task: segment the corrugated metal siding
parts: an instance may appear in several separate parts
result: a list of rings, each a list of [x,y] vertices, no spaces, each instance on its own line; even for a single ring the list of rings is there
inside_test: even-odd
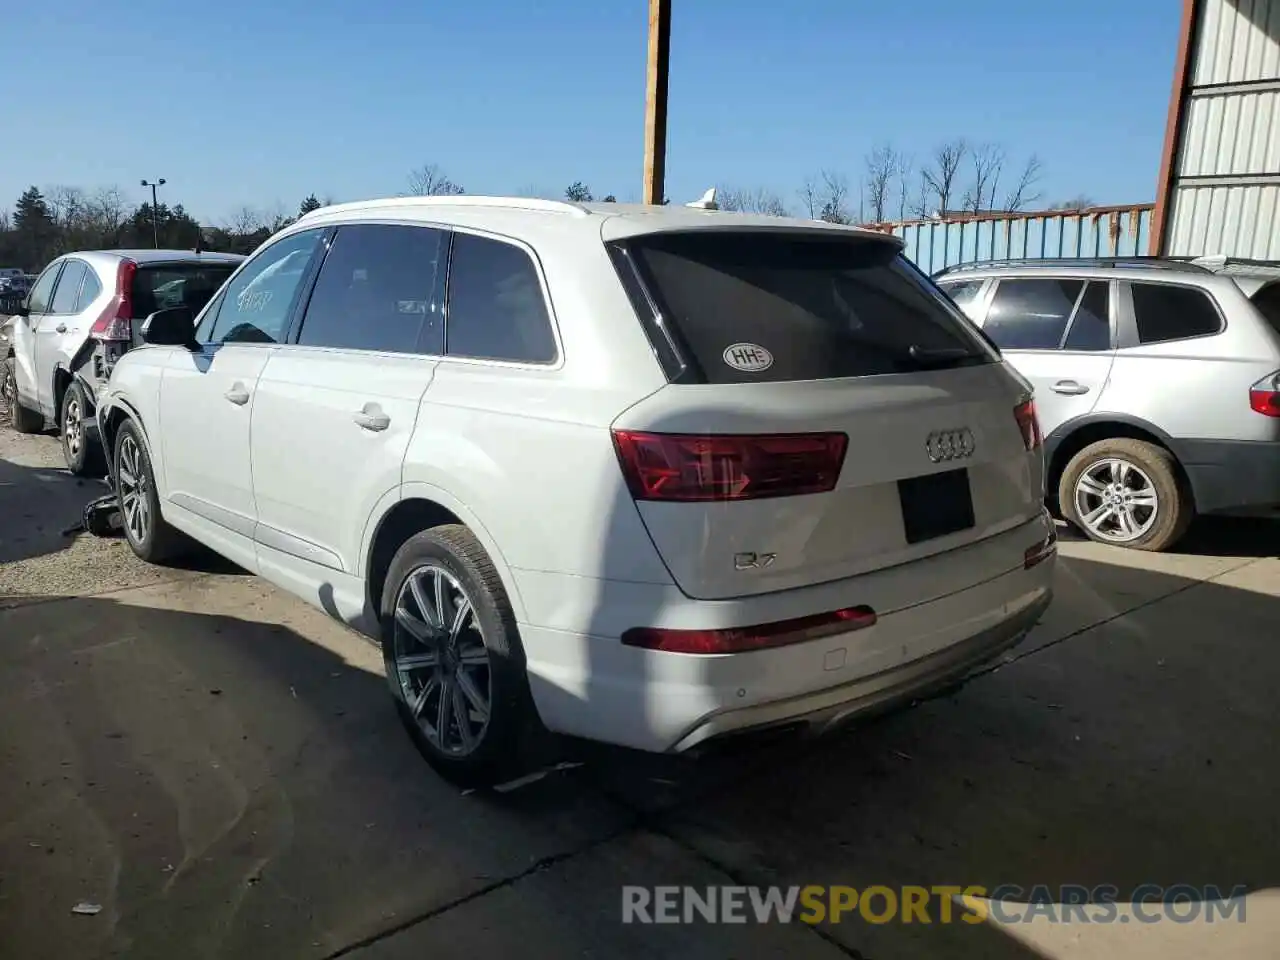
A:
[[[1173,255],[1224,255],[1257,259],[1280,259],[1280,32],[1280,0],[1197,0],[1197,27],[1192,50],[1191,84],[1175,170],[1164,252]]]
[[[905,254],[930,275],[945,267],[985,260],[1094,256],[1132,257],[1146,251],[1151,225],[1152,204],[1141,204],[1130,207],[1106,207],[1075,211],[1041,211],[904,221],[872,225],[904,239]]]

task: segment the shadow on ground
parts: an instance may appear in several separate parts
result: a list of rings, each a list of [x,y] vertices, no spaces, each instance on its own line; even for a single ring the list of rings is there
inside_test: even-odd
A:
[[[352,635],[251,619],[253,578],[230,581],[221,600],[236,616],[163,606],[207,607],[198,584],[144,588],[124,599],[50,598],[0,611],[0,751],[7,783],[0,795],[0,938],[16,956],[368,957],[489,956],[873,957],[1030,958],[1038,953],[990,926],[869,924],[854,917],[816,932],[799,927],[622,926],[621,884],[978,885],[1116,885],[1121,898],[1140,883],[1265,887],[1280,884],[1279,769],[1274,761],[1280,600],[1252,589],[1118,567],[1103,572],[1164,600],[983,675],[958,692],[813,743],[780,738],[742,740],[694,763],[597,748],[576,754],[587,763],[503,795],[462,794],[432,776],[399,728],[373,652]],[[1059,603],[1078,603],[1099,577],[1093,560],[1065,559]],[[70,915],[80,899],[103,904],[96,918]]]
[[[0,564],[20,562],[54,554],[67,549],[81,536],[89,536],[82,527],[84,509],[90,502],[109,493],[110,488],[105,480],[77,478],[64,468],[25,466],[0,458]],[[244,573],[241,568],[193,541],[191,550],[176,567],[193,572],[229,574]]]

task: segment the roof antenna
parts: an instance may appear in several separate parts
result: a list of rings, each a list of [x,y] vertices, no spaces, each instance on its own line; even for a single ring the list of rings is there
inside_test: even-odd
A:
[[[718,210],[719,208],[716,198],[716,188],[712,187],[706,191],[699,200],[685,204],[689,208],[709,210]]]

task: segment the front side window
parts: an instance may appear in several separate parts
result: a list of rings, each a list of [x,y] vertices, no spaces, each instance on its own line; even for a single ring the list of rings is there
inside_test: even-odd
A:
[[[642,236],[626,243],[664,322],[701,370],[701,378],[710,384],[831,379],[902,373],[990,362],[995,358],[950,300],[903,258],[896,244],[860,238],[831,237],[811,232],[715,231],[665,232]]]
[[[1074,279],[1036,279],[1004,279],[999,282],[987,314],[984,330],[1002,350],[1054,350],[1059,348],[1085,281]]]
[[[1216,334],[1221,328],[1221,319],[1208,294],[1197,288],[1151,283],[1133,283],[1131,287],[1133,306],[1139,342],[1145,344],[1172,341]]]
[[[549,315],[536,268],[529,254],[513,244],[468,234],[456,233],[453,240],[448,282],[446,350],[449,356],[533,363],[551,363],[558,353]]]
[[[252,343],[278,343],[284,341],[292,311],[313,261],[321,247],[325,230],[315,229],[290,235],[278,241],[255,256],[228,285],[219,303],[208,342],[217,343],[247,342]]]
[[[31,314],[48,314],[53,293],[53,288],[63,264],[59,262],[49,266],[41,275],[33,287],[28,299],[28,309]]]
[[[309,301],[298,338],[299,345],[405,353],[440,354],[444,353],[443,288],[449,233],[428,227],[370,224],[342,226],[330,246]]]

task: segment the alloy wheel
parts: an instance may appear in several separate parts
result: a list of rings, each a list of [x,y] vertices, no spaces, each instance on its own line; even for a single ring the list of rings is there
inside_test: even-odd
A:
[[[137,441],[131,436],[125,436],[120,443],[117,471],[118,488],[121,510],[123,514],[125,527],[134,543],[144,543],[150,531],[151,523],[149,492],[146,474],[142,467],[142,457]]]
[[[5,364],[3,378],[0,382],[0,404],[6,412],[11,414],[17,399],[15,374],[11,366]]]
[[[63,427],[65,439],[68,450],[73,457],[79,453],[83,437],[82,411],[79,401],[73,397],[67,401]]]
[[[1076,513],[1081,524],[1097,539],[1118,544],[1131,542],[1145,535],[1155,523],[1160,507],[1157,490],[1150,476],[1141,468],[1127,460],[1109,458],[1091,463],[1077,479],[1074,493]]]
[[[426,563],[409,572],[397,595],[393,628],[393,667],[404,701],[428,742],[443,754],[460,758],[474,753],[482,743],[489,724],[492,701],[492,682],[489,656],[474,605],[457,578],[435,563]]]

